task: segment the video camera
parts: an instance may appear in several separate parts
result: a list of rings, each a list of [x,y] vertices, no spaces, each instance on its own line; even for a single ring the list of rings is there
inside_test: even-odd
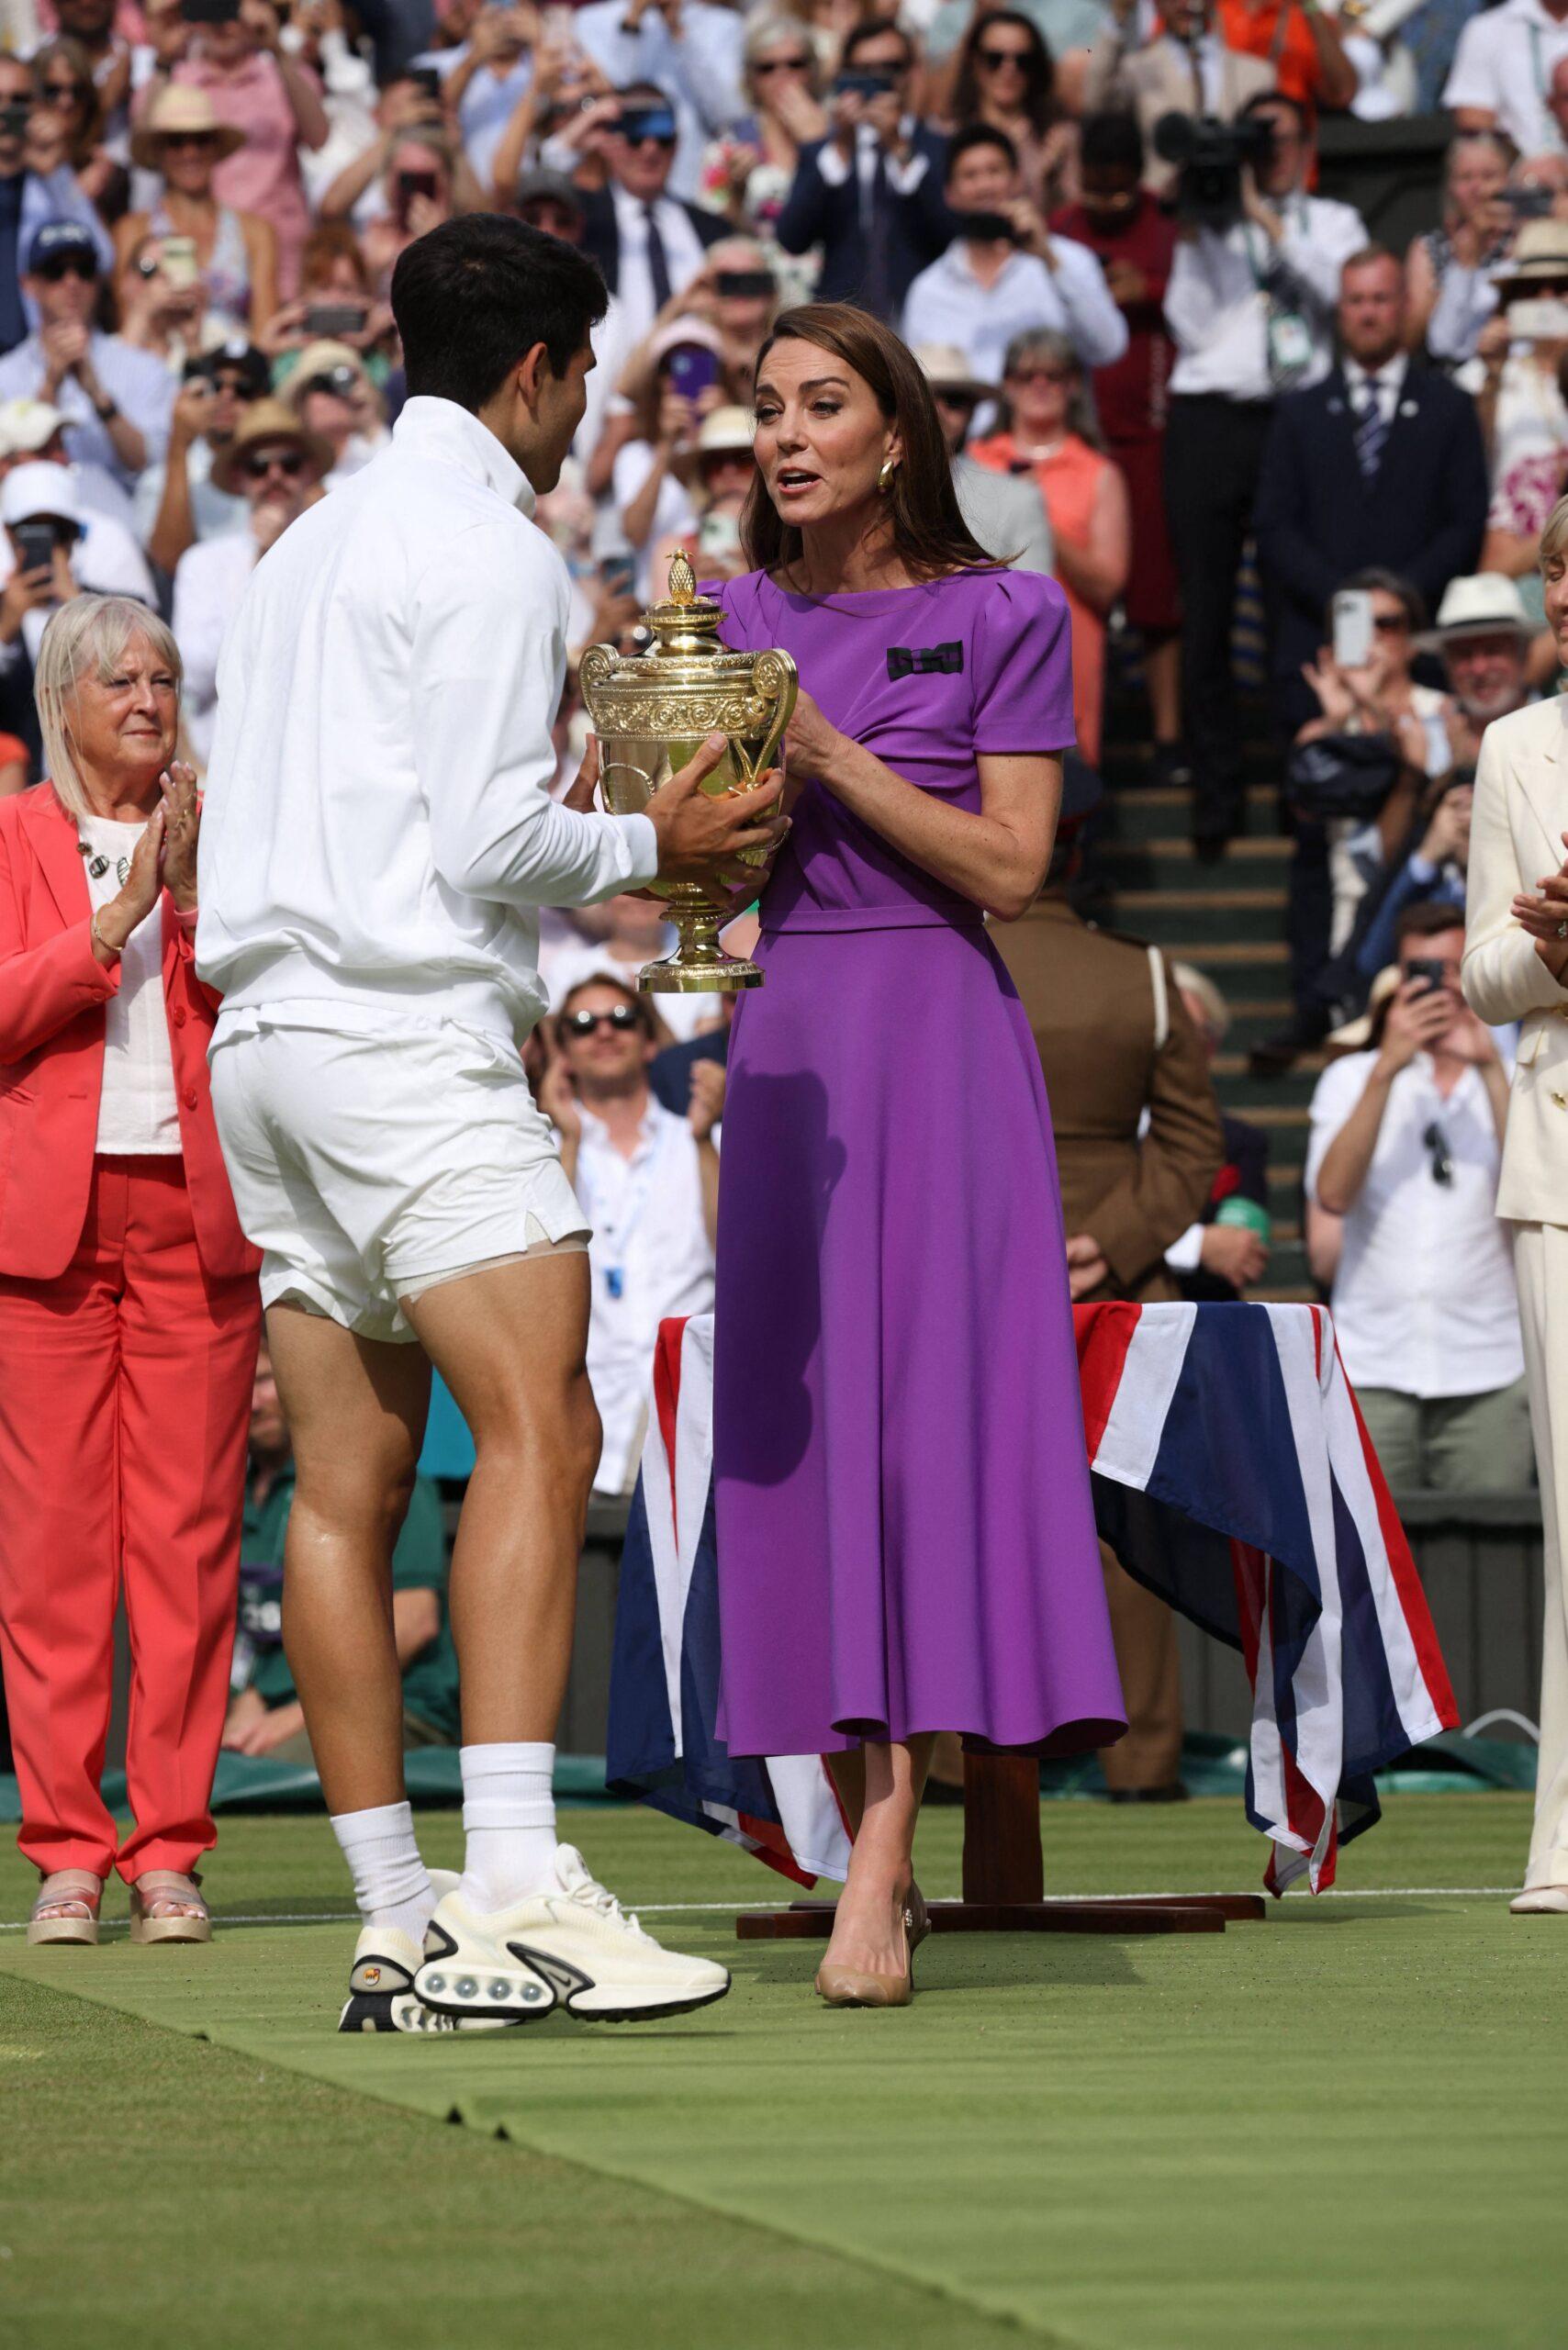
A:
[[[1274,140],[1272,124],[1265,118],[1248,117],[1230,122],[1173,111],[1161,116],[1153,128],[1154,146],[1162,159],[1177,167],[1175,211],[1179,218],[1221,233],[1242,217],[1242,173],[1249,166],[1255,173],[1271,160]]]

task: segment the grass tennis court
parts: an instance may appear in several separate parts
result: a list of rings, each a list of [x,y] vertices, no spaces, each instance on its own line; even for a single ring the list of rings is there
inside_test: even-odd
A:
[[[721,2006],[660,2027],[580,2028],[559,2017],[512,2037],[347,2040],[331,2032],[352,1941],[343,1878],[324,1818],[226,1820],[207,1880],[221,1930],[211,1950],[28,1951],[18,1931],[0,1933],[0,2340],[11,2350],[187,2340],[228,2350],[454,2344],[472,2333],[536,2350],[618,2343],[655,2350],[1531,2350],[1564,2340],[1568,2271],[1561,2244],[1568,1921],[1511,1919],[1495,1888],[1516,1885],[1529,1830],[1526,1797],[1394,1797],[1383,1825],[1345,1856],[1341,1897],[1286,1903],[1221,1937],[935,1939],[921,1952],[912,2011],[827,2014],[809,1996],[813,1945],[734,1942],[732,1908],[772,1901],[782,1883],[729,1849],[633,1810],[567,1811],[562,1829],[631,1906],[724,1904],[655,1911],[654,1930],[733,1964],[737,1986]],[[1264,1852],[1231,1802],[1154,1813],[1054,1803],[1043,1814],[1051,1892],[1255,1888]],[[958,1891],[959,1818],[928,1812],[918,1857],[928,1894]],[[33,1880],[13,1854],[4,1863],[0,1919],[23,1919]],[[461,1833],[454,1812],[426,1819],[427,1859],[454,1864]]]

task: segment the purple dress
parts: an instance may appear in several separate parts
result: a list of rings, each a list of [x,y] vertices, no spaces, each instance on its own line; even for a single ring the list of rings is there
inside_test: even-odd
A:
[[[719,1730],[734,1754],[792,1754],[946,1729],[991,1744],[1071,1751],[1118,1737],[1126,1722],[1093,1524],[1052,1133],[1037,1055],[1022,1006],[974,907],[915,867],[812,782],[762,905],[764,988],[741,999],[730,1046],[717,1255],[714,1449],[722,1664]],[[1051,754],[1073,741],[1069,618],[1060,588],[1039,576],[993,572],[912,588],[810,600],[753,573],[718,589],[732,648],[785,647],[826,717],[908,780],[969,811],[980,806],[977,754]]]

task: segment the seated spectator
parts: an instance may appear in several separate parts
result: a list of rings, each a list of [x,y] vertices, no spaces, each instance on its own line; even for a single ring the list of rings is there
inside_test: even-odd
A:
[[[570,177],[598,148],[587,149],[578,143],[588,126],[616,111],[613,93],[606,78],[569,36],[543,32],[533,52],[532,76],[493,151],[488,198],[504,210],[511,207],[516,181],[530,169],[548,168]],[[544,150],[547,143],[556,151],[546,160]],[[561,152],[563,142],[568,151],[566,161]]]
[[[249,512],[245,528],[192,544],[180,558],[174,577],[173,627],[185,669],[185,721],[191,756],[204,767],[209,755],[216,716],[218,666],[224,640],[255,564],[319,494],[334,453],[327,442],[305,426],[292,408],[270,397],[253,403],[224,447],[212,457],[211,478],[218,489],[243,498]]]
[[[483,8],[471,22],[466,38],[455,48],[435,50],[415,60],[415,71],[431,66],[441,73],[444,106],[455,115],[458,137],[469,167],[480,187],[491,185],[497,151],[519,102],[533,78],[537,18],[532,7],[495,6]]]
[[[1155,196],[1169,197],[1174,187],[1178,169],[1157,151],[1154,136],[1158,122],[1169,113],[1198,114],[1225,122],[1233,121],[1254,99],[1274,90],[1275,77],[1271,62],[1231,46],[1215,23],[1212,0],[1164,0],[1149,38],[1139,39],[1149,20],[1134,7],[1114,11],[1111,24],[1090,55],[1084,95],[1085,109],[1093,113],[1115,104],[1128,107],[1135,115],[1144,140],[1144,184]]]
[[[1194,1302],[1232,1302],[1265,1278],[1269,1267],[1271,1229],[1268,1169],[1270,1140],[1267,1130],[1239,1117],[1222,1112],[1224,1158],[1200,1217],[1165,1252],[1166,1268],[1176,1275],[1183,1297]],[[1172,964],[1169,975],[1197,1033],[1212,1069],[1231,1025],[1231,1013],[1220,990],[1208,976],[1189,964]]]
[[[128,174],[104,142],[105,115],[89,56],[80,42],[67,36],[45,42],[30,58],[37,101],[28,130],[29,166],[42,178],[64,167],[102,219],[112,220],[124,207],[128,195]]]
[[[1568,57],[1568,14],[1558,0],[1503,0],[1502,6],[1475,14],[1462,29],[1441,99],[1460,131],[1499,131],[1525,156],[1555,149],[1561,142],[1548,103],[1550,80],[1560,59]]]
[[[1028,200],[1044,214],[1070,197],[1077,141],[1076,124],[1058,93],[1053,55],[1035,18],[1018,9],[982,7],[976,13],[951,64],[950,91],[942,109],[956,126],[982,123],[1007,134],[1018,157],[1022,188]]]
[[[140,543],[140,533],[129,519],[131,509],[121,485],[100,466],[73,461],[65,442],[66,424],[61,411],[40,399],[17,397],[0,402],[0,474],[18,463],[36,457],[70,466],[84,519],[101,514],[128,529]]]
[[[140,29],[137,12],[121,6],[118,0],[53,0],[50,9],[40,13],[51,17],[59,35],[70,40],[85,62],[98,107],[101,133],[114,153],[123,161],[129,123],[129,101],[139,62],[130,39]],[[140,16],[151,20],[159,0],[149,0]],[[104,217],[112,220],[112,210]]]
[[[1122,475],[1103,451],[1083,367],[1070,343],[1060,333],[1033,332],[1019,336],[1007,349],[1002,379],[1008,427],[974,446],[976,462],[995,470],[1031,473],[1042,494],[1053,534],[1056,575],[1063,585],[1071,615],[1074,719],[1080,753],[1092,767],[1099,765],[1103,709],[1106,620],[1127,579],[1131,544],[1130,506]]]
[[[1348,110],[1357,94],[1358,75],[1347,55],[1337,16],[1302,0],[1215,0],[1215,24],[1228,48],[1267,62],[1278,91],[1304,109],[1308,124],[1315,127],[1317,110]]]
[[[655,901],[636,893],[622,893],[597,906],[569,910],[574,940],[557,946],[551,954],[547,975],[552,1011],[562,1011],[568,995],[592,973],[610,976],[626,991],[636,992],[640,969],[673,950],[675,934]],[[658,1045],[685,1038],[719,1018],[722,998],[699,991],[642,999]]]
[[[1131,510],[1132,556],[1123,603],[1125,621],[1138,634],[1152,729],[1151,782],[1186,789],[1193,780],[1182,740],[1179,648],[1180,593],[1162,493],[1168,387],[1174,352],[1162,310],[1176,246],[1176,225],[1141,182],[1145,147],[1136,117],[1124,111],[1092,114],[1081,126],[1079,167],[1081,201],[1052,217],[1052,229],[1094,252],[1126,325],[1128,340],[1123,357],[1093,372],[1092,389],[1104,446],[1126,482]]]
[[[853,89],[834,85],[828,97],[829,134],[803,145],[793,185],[774,225],[782,250],[799,255],[819,248],[823,258],[815,293],[821,300],[853,300],[884,319],[897,319],[914,276],[940,255],[952,234],[943,194],[945,140],[911,112],[915,56],[913,41],[898,26],[868,20],[855,26],[844,41],[839,73],[886,81],[887,88],[864,98]],[[946,330],[906,329],[906,340],[955,340]]]
[[[373,288],[384,298],[388,293],[395,263],[409,245],[454,215],[456,197],[454,151],[442,132],[433,130],[405,133],[390,144],[383,182],[384,206],[362,229],[360,241]]]
[[[1226,227],[1187,224],[1179,241],[1166,297],[1165,314],[1177,347],[1166,446],[1166,504],[1182,602],[1182,668],[1185,729],[1195,777],[1192,832],[1199,857],[1216,858],[1242,822],[1240,744],[1230,643],[1236,581],[1247,537],[1275,397],[1320,381],[1332,364],[1331,325],[1344,263],[1367,244],[1364,224],[1351,207],[1307,194],[1316,156],[1304,106],[1278,95],[1251,100],[1242,112],[1271,129],[1271,152],[1242,187],[1243,216]]]
[[[291,54],[319,81],[330,135],[320,148],[301,147],[298,159],[308,203],[313,214],[318,213],[322,197],[342,169],[375,140],[376,130],[377,69],[364,51],[369,46],[341,0],[295,0],[287,20]],[[401,69],[400,61],[389,56],[379,70],[387,81]]]
[[[100,290],[100,256],[95,239],[73,220],[57,218],[39,229],[28,250],[24,290],[39,319],[39,328],[0,361],[0,400],[20,397],[42,398],[65,415],[67,446],[73,460],[98,464],[129,493],[140,468],[164,453],[174,390],[174,379],[157,358],[92,325]]]
[[[678,460],[693,453],[703,418],[735,400],[722,378],[722,352],[717,331],[699,317],[678,318],[654,336],[645,348],[652,365],[634,398],[621,393],[615,405],[626,413],[608,416],[604,441],[614,448],[610,478],[614,507],[625,543],[636,556],[634,591],[645,604],[663,590],[654,573],[654,550],[663,539],[688,530],[696,519],[678,470]],[[679,388],[705,377],[699,391]],[[637,382],[636,364],[623,383]],[[588,475],[591,486],[603,462]]]
[[[276,307],[276,240],[270,221],[219,203],[213,191],[214,174],[222,162],[243,148],[243,135],[231,125],[218,123],[209,95],[201,90],[166,84],[155,92],[131,140],[132,158],[141,169],[160,175],[162,191],[148,210],[129,213],[116,229],[117,253],[123,266],[148,238],[182,241],[180,274],[187,283],[193,267],[206,293],[206,314],[226,334],[256,334],[268,324]]]
[[[388,192],[388,171],[396,149],[402,143],[434,140],[452,160],[451,176],[456,210],[484,209],[487,193],[471,170],[463,152],[454,113],[439,92],[432,92],[426,81],[398,78],[381,92],[372,134],[352,153],[320,194],[317,207],[321,224],[349,222],[361,231],[386,217],[397,196]]]
[[[1490,460],[1493,494],[1489,520],[1516,535],[1529,532],[1537,512],[1536,534],[1556,498],[1568,442],[1568,408],[1559,384],[1559,370],[1568,352],[1568,222],[1536,218],[1524,223],[1495,281],[1500,311],[1481,332],[1478,348],[1484,373],[1475,398]]]
[[[1443,660],[1451,702],[1449,717],[1450,744],[1454,764],[1473,766],[1479,756],[1481,735],[1491,722],[1523,706],[1530,698],[1528,669],[1533,626],[1516,582],[1494,574],[1452,580],[1437,614],[1435,643]]]
[[[1342,1220],[1342,1248],[1331,1293],[1339,1349],[1383,1467],[1396,1494],[1429,1488],[1462,1495],[1529,1486],[1532,1455],[1512,1261],[1495,1206],[1509,1080],[1492,1034],[1465,1006],[1458,986],[1464,939],[1462,915],[1450,907],[1410,907],[1398,923],[1399,986],[1380,1010],[1372,1045],[1330,1065],[1314,1092],[1305,1181],[1308,1200]]]
[[[40,762],[42,746],[34,702],[34,676],[45,628],[54,611],[86,590],[129,595],[151,607],[153,586],[140,550],[122,523],[101,514],[84,516],[68,463],[30,458],[6,466],[0,492],[0,521],[6,528],[0,548],[0,728],[23,741],[34,763]]]
[[[389,306],[376,297],[369,264],[358,236],[345,219],[327,219],[313,229],[304,251],[300,296],[277,308],[258,341],[274,364],[281,384],[308,344],[327,339],[345,344],[362,359],[374,382],[382,385],[388,372],[387,351],[395,341],[395,326]]]
[[[235,531],[244,522],[248,511],[242,500],[218,488],[211,476],[215,458],[228,446],[248,408],[269,391],[270,370],[263,355],[241,340],[228,342],[187,363],[172,414],[168,446],[163,459],[146,467],[138,482],[134,507],[137,533],[155,565],[170,576],[189,545]]]
[[[770,235],[792,185],[804,144],[824,139],[830,127],[822,101],[824,78],[812,42],[799,20],[767,13],[747,20],[743,50],[743,85],[747,109],[729,130],[710,143],[702,158],[700,199],[737,227]],[[790,289],[791,299],[807,299],[816,273],[802,268]]]
[[[1339,360],[1319,385],[1280,399],[1266,445],[1254,510],[1259,559],[1270,609],[1270,672],[1278,725],[1291,734],[1316,712],[1304,672],[1322,640],[1323,614],[1336,588],[1371,563],[1398,572],[1431,609],[1454,577],[1471,573],[1481,545],[1487,499],[1485,461],[1473,403],[1445,377],[1413,366],[1406,352],[1403,273],[1392,253],[1373,246],[1350,257],[1342,269],[1337,313]]]
[[[679,545],[689,555],[700,581],[735,576],[745,569],[739,521],[756,474],[753,448],[755,427],[750,407],[728,406],[712,409],[703,420],[692,444],[678,453],[675,470],[691,507],[691,520],[685,530],[667,535],[654,551],[653,582],[661,594],[667,580],[669,558]]]
[[[310,1766],[313,1758],[282,1639],[285,1541],[296,1488],[292,1445],[265,1346],[258,1357],[253,1384],[241,1553],[239,1621],[230,1683],[231,1695],[220,1741],[228,1751]],[[457,1665],[447,1617],[446,1550],[439,1490],[430,1479],[416,1475],[391,1556],[393,1630],[402,1681],[405,1749],[456,1746],[460,1740]]]
[[[634,84],[621,91],[595,136],[608,177],[605,186],[584,190],[586,221],[582,246],[599,264],[613,297],[621,347],[628,351],[651,331],[671,297],[690,283],[702,265],[706,251],[728,233],[725,224],[712,214],[670,192],[678,137],[675,113],[662,88]]]
[[[1127,327],[1108,289],[1100,263],[1087,246],[1050,233],[1043,218],[1020,191],[1016,153],[1005,133],[979,125],[958,131],[948,148],[945,194],[959,231],[944,253],[913,281],[905,301],[902,331],[906,342],[942,341],[961,348],[977,375],[997,379],[1007,349],[1025,332],[1047,330],[1065,338],[1084,367],[1101,367],[1121,357],[1127,346]]]
[[[977,541],[1000,561],[1013,561],[1017,568],[1050,575],[1056,570],[1054,541],[1039,487],[1025,475],[1000,471],[979,463],[965,446],[979,406],[992,404],[996,386],[973,378],[962,352],[953,345],[915,345],[913,355],[928,380],[951,460],[952,477],[965,522]]]
[[[711,245],[698,272],[662,310],[653,331],[622,357],[627,316],[618,304],[611,308],[594,375],[608,371],[613,388],[603,403],[599,438],[593,444],[580,432],[578,446],[591,447],[588,485],[597,495],[609,486],[618,452],[632,437],[649,439],[655,418],[650,405],[655,373],[673,367],[690,381],[674,386],[691,410],[687,442],[700,415],[717,405],[752,406],[757,355],[778,311],[778,283],[767,249],[753,238],[725,236]],[[696,342],[718,360],[716,377],[708,363],[674,360],[677,349],[694,347],[687,329],[696,324]]]
[[[1460,132],[1450,140],[1445,161],[1441,224],[1415,237],[1406,252],[1406,341],[1413,351],[1424,344],[1435,362],[1454,367],[1474,356],[1480,334],[1496,307],[1495,276],[1509,254],[1518,223],[1506,196],[1511,151],[1496,131]]]
[[[300,148],[315,151],[325,145],[330,130],[316,75],[279,46],[279,19],[266,0],[210,0],[214,7],[231,7],[233,14],[203,22],[184,59],[174,69],[173,81],[206,92],[219,121],[242,132],[244,144],[217,167],[212,185],[218,202],[265,220],[275,233],[278,290],[286,298],[297,290],[301,255],[310,222],[300,162]]]
[[[587,1357],[589,1378],[603,1427],[603,1448],[594,1489],[611,1495],[629,1491],[637,1472],[655,1347],[665,1316],[707,1312],[712,1304],[718,1162],[713,1136],[722,1107],[723,1070],[707,1060],[693,1069],[691,1110],[685,1118],[668,1113],[652,1095],[646,1072],[657,1048],[647,1000],[617,979],[603,976],[580,982],[566,994],[554,1025],[557,1055],[540,1090],[540,1102],[560,1135],[562,1162],[591,1226],[592,1301]]]
[[[1394,871],[1361,943],[1357,958],[1363,979],[1369,983],[1395,956],[1400,927],[1407,912],[1417,907],[1447,908],[1462,928],[1473,796],[1473,769],[1462,766],[1449,770],[1425,805],[1430,813],[1417,843]]]
[[[207,322],[206,287],[200,276],[187,270],[176,238],[166,267],[162,239],[148,235],[131,248],[114,282],[114,297],[120,339],[129,348],[147,353],[175,376],[182,373],[186,361],[205,349],[221,331]]]
[[[112,265],[113,246],[90,201],[66,163],[41,176],[28,160],[28,130],[36,102],[31,69],[19,57],[0,53],[0,353],[10,353],[38,323],[38,315],[27,294],[23,272],[39,230],[50,222],[73,221],[90,238],[101,269]]]
[[[324,486],[330,489],[361,469],[387,440],[384,402],[357,351],[330,339],[307,346],[286,378],[281,397],[297,415],[308,434],[330,448],[332,463]]]
[[[710,0],[592,0],[574,12],[572,39],[612,87],[652,84],[663,93],[675,118],[672,192],[682,199],[696,197],[701,156],[706,142],[729,129],[745,112],[741,86],[744,24],[740,12]]]

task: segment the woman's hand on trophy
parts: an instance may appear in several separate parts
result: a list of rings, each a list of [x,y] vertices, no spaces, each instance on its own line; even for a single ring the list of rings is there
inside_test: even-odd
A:
[[[792,771],[791,787],[786,803],[790,804],[808,778],[829,783],[835,758],[846,739],[825,718],[813,699],[802,687],[799,688],[784,740],[789,768]],[[800,782],[792,780],[798,774]]]
[[[789,829],[781,809],[782,779],[776,775],[745,790],[711,795],[701,790],[702,782],[721,765],[729,745],[723,733],[710,734],[694,756],[649,799],[645,811],[655,827],[659,851],[658,877],[665,880],[689,881],[710,890],[721,888],[743,852],[761,850],[770,859]]]

